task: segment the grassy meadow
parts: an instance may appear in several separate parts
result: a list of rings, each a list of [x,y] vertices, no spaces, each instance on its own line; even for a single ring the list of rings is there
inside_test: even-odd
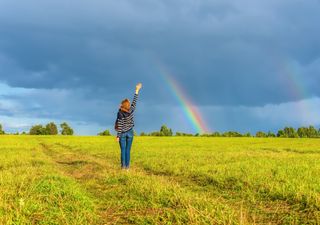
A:
[[[187,137],[135,137],[131,157],[131,168],[128,172],[120,170],[120,151],[114,137],[73,137],[51,136],[0,136],[0,224],[214,224],[320,224],[320,139],[225,138]]]

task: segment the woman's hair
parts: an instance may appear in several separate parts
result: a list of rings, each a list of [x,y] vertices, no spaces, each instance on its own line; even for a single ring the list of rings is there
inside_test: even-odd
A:
[[[129,99],[124,99],[121,103],[120,110],[125,112],[129,112],[130,110],[130,103]]]

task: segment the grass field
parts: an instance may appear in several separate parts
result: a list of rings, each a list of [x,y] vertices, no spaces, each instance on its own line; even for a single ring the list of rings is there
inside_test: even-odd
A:
[[[241,138],[170,137],[135,137],[132,152],[132,165],[129,171],[120,170],[119,148],[113,137],[0,136],[0,224],[256,224],[320,224],[320,139],[275,139]]]

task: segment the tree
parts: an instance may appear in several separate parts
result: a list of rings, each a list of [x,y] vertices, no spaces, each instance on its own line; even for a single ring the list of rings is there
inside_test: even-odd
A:
[[[310,126],[307,128],[307,136],[310,138],[314,138],[319,137],[319,133],[318,132],[315,128],[316,127]]]
[[[290,138],[294,138],[298,137],[298,135],[295,129],[291,127],[285,127],[283,131],[284,132],[284,136]]]
[[[307,138],[308,136],[308,128],[306,127],[300,127],[299,129],[298,127],[297,133],[300,138]]]
[[[29,132],[30,135],[54,135],[58,134],[58,130],[57,127],[54,122],[49,122],[44,128],[44,126],[40,124],[32,126]],[[25,131],[24,133],[21,134],[25,134]]]
[[[269,131],[267,135],[267,137],[276,137],[276,136],[273,132]]]
[[[286,137],[283,135],[285,135],[283,130],[279,130],[277,133],[277,137]]]
[[[160,129],[160,136],[172,136],[173,134],[172,130],[167,127],[166,125],[162,125]]]
[[[189,133],[177,132],[176,131],[175,136],[195,136],[193,134]],[[197,135],[197,134],[196,133],[195,137]],[[200,135],[201,134],[198,135],[199,137]],[[202,133],[201,137],[203,135]]]
[[[267,134],[263,133],[265,132],[259,131],[256,133],[256,137],[261,137],[259,138],[263,137],[261,138],[267,137]]]
[[[242,134],[238,132],[234,131],[227,131],[229,132],[225,132],[221,135],[224,137],[242,137]]]
[[[152,132],[148,135],[151,136],[164,136],[158,131],[153,131],[155,132]]]
[[[46,134],[49,135],[56,135],[58,134],[58,130],[56,124],[53,122],[51,122],[47,124],[45,130],[46,130]]]
[[[220,133],[216,131],[217,132],[212,133],[211,136],[216,137],[220,137],[222,135]]]
[[[2,124],[0,124],[0,135],[6,134],[5,133],[2,127]]]
[[[65,122],[61,124],[60,125],[61,129],[62,127],[61,134],[64,135],[73,135],[74,132],[72,128]]]
[[[44,128],[40,123],[39,125],[35,125],[30,128],[29,134],[32,135],[45,135],[46,133],[46,128]]]
[[[108,129],[102,132],[98,133],[99,136],[111,136],[111,134],[109,130]]]

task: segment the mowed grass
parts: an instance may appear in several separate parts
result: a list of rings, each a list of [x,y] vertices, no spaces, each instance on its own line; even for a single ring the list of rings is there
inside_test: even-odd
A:
[[[120,171],[120,151],[114,137],[11,136],[10,136],[0,136],[0,224],[320,224],[320,139],[222,138],[188,137],[135,137],[132,152],[132,162],[130,171]]]

